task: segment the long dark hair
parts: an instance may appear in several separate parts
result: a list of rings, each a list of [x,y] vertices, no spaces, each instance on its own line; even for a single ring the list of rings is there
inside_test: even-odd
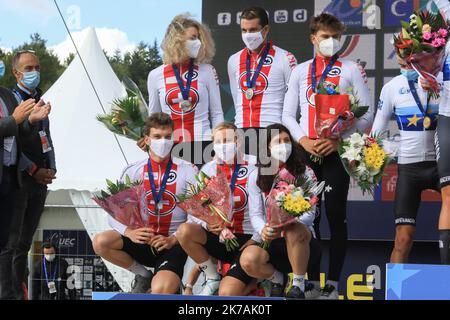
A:
[[[301,152],[301,148],[298,142],[295,141],[292,136],[288,129],[284,126],[280,124],[272,124],[266,128],[267,134],[266,144],[267,150],[267,155],[271,156],[269,147],[271,142],[274,137],[284,132],[284,133],[288,134],[292,144],[292,153],[287,162],[286,163],[286,167],[289,172],[296,177],[300,176],[305,173],[306,166]],[[264,192],[270,192],[274,181],[275,175],[262,174],[262,169],[271,167],[271,161],[267,164],[262,164],[261,153],[258,156],[258,175],[257,184],[260,189]]]

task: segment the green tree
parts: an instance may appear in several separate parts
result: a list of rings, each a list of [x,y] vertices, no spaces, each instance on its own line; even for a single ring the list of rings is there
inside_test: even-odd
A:
[[[16,83],[16,79],[12,73],[12,58],[15,52],[23,50],[33,50],[39,58],[41,67],[41,82],[40,87],[44,92],[49,89],[65,70],[64,66],[60,64],[59,60],[55,53],[46,47],[46,41],[37,33],[30,36],[30,41],[14,49],[9,53],[0,53],[0,57],[5,63],[7,70],[5,77],[1,80],[0,84],[5,87],[10,88],[14,87]]]

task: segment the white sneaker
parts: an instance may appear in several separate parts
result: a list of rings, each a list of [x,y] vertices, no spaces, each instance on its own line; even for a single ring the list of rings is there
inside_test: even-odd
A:
[[[314,284],[310,283],[308,283],[305,288],[305,299],[308,300],[313,300],[317,299],[321,296],[321,292],[320,289],[315,287]]]
[[[339,294],[337,290],[334,286],[327,284],[321,291],[320,300],[339,300]]]
[[[219,290],[221,278],[217,279],[207,279],[203,286],[203,288],[199,295],[204,296],[208,296],[217,295],[217,294]]]

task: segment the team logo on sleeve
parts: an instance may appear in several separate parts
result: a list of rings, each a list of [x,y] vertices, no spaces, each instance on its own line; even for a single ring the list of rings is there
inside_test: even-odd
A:
[[[240,180],[245,178],[246,177],[247,177],[248,172],[248,168],[246,167],[241,167],[239,170],[238,175],[238,179],[240,179]]]
[[[337,77],[341,75],[342,71],[341,67],[337,66],[334,66],[330,71],[328,75],[328,77],[335,78],[333,77]]]
[[[159,215],[160,217],[165,216],[172,214],[172,213],[176,207],[176,196],[171,192],[167,190],[166,190],[163,196],[162,203],[162,209],[159,210]],[[147,193],[147,213],[152,216],[158,216],[155,209],[155,203],[151,192]]]
[[[172,170],[169,174],[168,181],[167,179],[167,184],[172,184],[176,181],[177,177],[177,175],[176,171],[174,171]]]
[[[190,100],[192,105],[189,110],[182,110],[181,105],[182,100],[183,102],[183,97],[181,91],[178,87],[174,87],[166,93],[165,100],[166,104],[174,114],[181,115],[185,115],[194,112],[199,102],[199,94],[196,89],[191,87],[190,92]]]
[[[198,77],[199,74],[197,70],[193,70],[193,74],[192,81],[195,81]],[[187,71],[182,75],[184,76],[182,76],[185,81],[189,80],[188,79],[188,77],[189,71]]]
[[[236,212],[243,210],[247,205],[248,203],[248,194],[246,190],[240,185],[236,185],[236,188],[234,192],[234,207],[233,211]]]
[[[269,55],[268,55],[265,60],[264,62],[264,66],[268,66],[272,65],[272,64],[274,60],[273,56]]]
[[[261,71],[256,81],[255,95],[260,94],[266,91],[268,87],[268,79],[266,75]],[[248,87],[247,86],[247,72],[243,72],[240,76],[239,80],[239,84],[242,92],[245,93]],[[252,78],[253,77],[254,71],[254,69],[251,73]]]

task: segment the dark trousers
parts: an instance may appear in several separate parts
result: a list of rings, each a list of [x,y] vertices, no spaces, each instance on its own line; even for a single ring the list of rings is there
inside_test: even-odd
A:
[[[0,260],[3,260],[10,265],[12,278],[12,288],[15,299],[23,299],[24,295],[22,284],[26,279],[27,256],[32,244],[32,240],[38,226],[44,207],[47,194],[47,187],[39,184],[31,177],[27,174],[23,174],[23,187],[17,191],[16,198],[15,212],[10,229],[10,233],[6,247],[0,253]]]
[[[7,244],[10,233],[10,227],[13,219],[17,188],[18,188],[17,175],[16,167],[3,167],[3,173],[0,185],[0,252],[4,250]],[[13,298],[11,290],[11,264],[9,264],[0,257],[0,300]]]
[[[318,163],[311,161],[310,154],[303,150],[306,163],[313,169],[319,181],[325,181],[326,188],[323,193],[325,197],[325,210],[328,221],[330,232],[330,261],[328,275],[328,279],[334,281],[339,281],[340,275],[343,267],[347,249],[348,232],[347,227],[346,213],[347,209],[347,200],[349,188],[350,178],[345,169],[337,152],[323,158],[323,163]],[[314,228],[318,239],[321,240],[321,236],[319,227],[321,214],[314,222]],[[323,204],[320,200],[319,207]]]

